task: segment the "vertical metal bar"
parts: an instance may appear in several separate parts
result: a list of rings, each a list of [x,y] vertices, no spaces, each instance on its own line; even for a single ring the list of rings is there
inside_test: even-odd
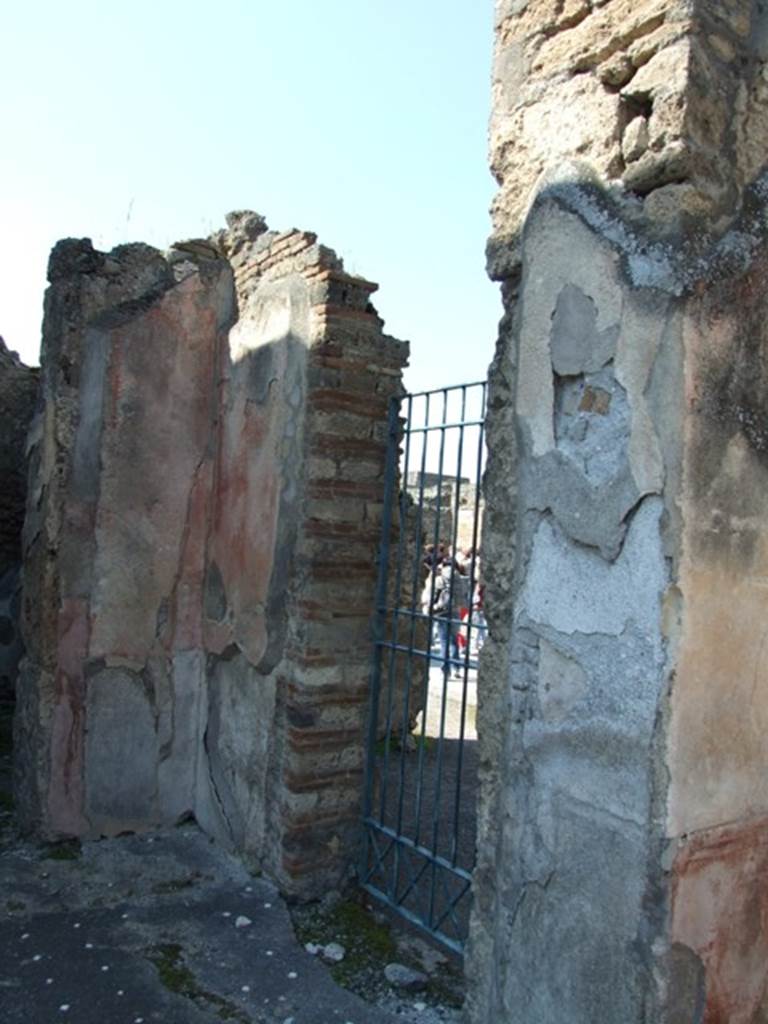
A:
[[[365,820],[370,817],[372,809],[376,754],[375,750],[378,720],[382,642],[386,623],[386,596],[388,577],[391,524],[399,438],[399,417],[400,401],[396,396],[390,400],[388,429],[388,444],[385,467],[384,505],[382,515],[382,533],[379,555],[375,613],[373,627],[374,652],[370,685],[370,711],[366,765],[366,780],[363,809]],[[366,837],[362,856],[361,877],[367,877],[368,842]]]
[[[467,387],[461,386],[461,408],[455,484],[456,495],[453,530],[452,546],[454,553],[454,567],[451,578],[452,586],[450,605],[450,628],[458,640],[459,630],[461,626],[461,599],[459,594],[459,604],[458,615],[454,616],[453,600],[456,594],[455,582],[458,569],[458,560],[457,556],[461,505],[461,487],[465,426],[467,415]],[[466,712],[466,699],[468,664],[468,647],[466,644],[460,664],[456,664],[456,672],[461,674],[462,684],[462,702],[460,726],[460,736],[464,731],[464,716]],[[440,740],[438,752],[439,767],[437,781],[438,790],[436,802],[439,804],[442,793],[442,767],[443,757],[444,723],[448,700],[446,691],[441,727]],[[433,848],[438,852],[439,830],[442,816],[436,816],[433,826]],[[451,836],[452,850],[456,849],[458,824],[455,819]]]
[[[389,770],[390,748],[393,740],[392,721],[392,710],[394,698],[394,690],[398,674],[397,667],[401,658],[397,649],[400,623],[400,597],[402,586],[404,552],[407,548],[407,509],[408,503],[407,486],[410,455],[413,400],[409,395],[405,428],[405,449],[398,501],[399,517],[399,527],[394,592],[392,596],[392,621],[391,644],[389,655],[387,710],[387,722],[385,738],[385,769],[382,787],[381,821],[384,821],[386,810],[386,794],[389,781]],[[400,846],[396,842],[393,857],[391,892],[396,897],[398,880],[400,869]],[[405,744],[405,719],[402,720],[400,734],[401,762],[404,756]],[[403,773],[401,769],[399,786],[403,786]]]
[[[416,527],[417,542],[414,559],[413,588],[411,614],[411,629],[409,639],[409,660],[408,664],[409,686],[412,678],[412,655],[415,637],[415,602],[420,602],[421,594],[416,592],[422,551],[424,498],[427,457],[430,433],[429,428],[430,396],[426,394],[423,440],[422,445]],[[427,623],[426,677],[424,683],[424,705],[422,711],[421,736],[419,743],[420,749],[423,749],[428,704],[429,670],[431,656],[432,618]],[[402,798],[398,809],[397,830],[399,834],[402,828],[403,804]],[[421,788],[420,778],[417,782],[417,790]]]
[[[482,485],[482,471],[484,448],[485,413],[487,396],[486,391],[487,387],[484,381],[479,386],[481,390],[480,400],[481,404],[476,467],[474,477],[475,493],[473,515],[473,525],[472,556],[470,570],[470,577],[471,599],[474,595],[474,588],[477,581],[476,571],[478,539],[480,520],[480,505]],[[473,624],[473,608],[471,603],[468,624],[467,644],[469,649]]]
[[[414,534],[415,540],[411,578],[410,627],[408,639],[407,664],[406,668],[407,680],[403,705],[403,715],[407,714],[409,707],[408,700],[410,695],[413,678],[413,660],[415,655],[416,631],[418,623],[423,621],[421,614],[421,595],[423,587],[420,581],[422,564],[424,492],[428,445],[430,430],[426,429],[422,436],[423,440],[419,490],[419,499],[416,509]],[[422,710],[421,739],[422,746],[426,719],[431,655],[431,624],[428,619],[426,625],[427,630],[426,645],[418,671],[423,675],[424,703]],[[405,751],[401,757],[401,771],[400,798],[397,817],[397,833],[402,834],[405,787]],[[425,419],[425,428],[430,425]]]
[[[393,741],[392,732],[392,708],[397,659],[396,647],[398,638],[399,618],[397,605],[402,582],[402,558],[404,534],[402,527],[404,500],[404,492],[401,485],[398,497],[398,507],[400,514],[400,526],[397,545],[397,554],[395,564],[395,585],[392,597],[392,608],[387,608],[393,619],[387,647],[388,655],[386,713],[386,721],[384,745],[384,765],[381,789],[380,810],[380,819],[383,823],[386,818],[386,802],[389,783],[389,773],[390,749]],[[410,444],[411,406],[412,398],[408,398],[408,411],[404,435],[405,439],[406,471]],[[385,601],[388,605],[387,597],[385,593]]]
[[[469,654],[472,632],[472,605],[474,594],[479,524],[479,508],[481,489],[484,431],[484,421],[478,429],[478,444],[476,468],[474,476],[475,490],[473,525],[472,552],[470,571],[470,610],[467,629],[467,654]],[[459,740],[454,801],[454,825],[453,832],[454,838],[450,858],[452,865],[456,867],[458,856],[458,844],[464,753],[468,681],[468,673],[466,671],[463,682]],[[485,405],[485,384],[482,384],[481,409],[484,417]]]
[[[461,470],[463,458],[463,449],[466,415],[466,386],[461,386],[461,409],[457,458],[457,464],[455,480],[455,508],[452,541],[453,560],[458,564],[456,554],[459,531],[461,481]],[[451,626],[458,624],[453,621],[453,603],[455,592],[455,577],[452,573],[452,582],[450,598],[451,620]],[[458,629],[455,633],[458,637]],[[460,615],[458,622],[460,625]]]
[[[429,683],[429,673],[432,656],[431,652],[432,636],[434,628],[431,608],[434,590],[434,565],[437,555],[437,542],[434,542],[432,564],[429,583],[430,595],[428,606],[426,654],[422,667],[423,699],[420,730],[417,742],[417,766],[415,816],[413,827],[415,837],[418,839],[421,808],[421,796],[423,784],[423,768],[426,745],[426,724],[430,706]],[[419,499],[417,548],[421,546],[424,532],[424,511],[426,503],[426,478],[432,432],[430,408],[425,411],[424,426],[422,436],[423,441]],[[404,801],[398,809],[398,831],[402,828]],[[412,651],[415,634],[415,619],[412,619],[412,627],[409,639],[409,645]],[[418,901],[418,889],[414,896]],[[414,570],[418,574],[418,564]],[[421,602],[421,592],[417,598]],[[427,395],[428,402],[432,395]]]
[[[423,715],[418,755],[417,784],[415,818],[415,841],[418,845],[421,829],[421,819],[424,755],[425,751],[426,724],[429,699],[429,680],[431,665],[431,643],[430,646],[430,656],[427,660],[427,674],[425,696],[425,707]],[[440,443],[438,461],[438,479],[435,524],[433,534],[434,549],[438,550],[441,512],[442,488],[442,478],[445,449],[445,430],[443,425],[434,428],[440,431]],[[430,640],[434,626],[434,615],[435,573],[433,568],[430,584],[430,595],[428,625]],[[446,424],[447,408],[447,389],[443,389],[442,423]]]
[[[466,417],[466,386],[461,386],[461,409],[459,419],[459,433],[456,458],[455,493],[452,505],[451,562],[450,582],[446,623],[448,652],[452,650],[454,639],[457,635],[454,611],[454,598],[456,594],[456,576],[459,570],[456,552],[460,504],[461,466],[463,455],[463,440]],[[442,779],[444,760],[445,736],[445,727],[448,699],[449,673],[446,667],[443,674],[442,700],[438,741],[435,792],[432,817],[432,852],[438,854],[440,824],[441,816],[440,801],[442,793]],[[431,875],[429,920],[433,921],[438,866],[433,860]],[[456,659],[456,671],[459,671],[458,659]],[[446,665],[450,665],[452,660],[447,658]]]

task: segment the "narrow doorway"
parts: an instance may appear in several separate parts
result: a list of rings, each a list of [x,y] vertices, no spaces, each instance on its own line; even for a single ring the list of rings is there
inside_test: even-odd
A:
[[[479,554],[483,506],[481,483],[485,457],[484,433],[486,382],[476,382],[411,394],[394,401],[390,412],[386,488],[381,537],[364,800],[364,851],[360,877],[364,890],[456,952],[462,953],[468,927],[472,871],[475,857],[477,782],[477,741],[475,725],[478,656],[485,638],[483,573]]]

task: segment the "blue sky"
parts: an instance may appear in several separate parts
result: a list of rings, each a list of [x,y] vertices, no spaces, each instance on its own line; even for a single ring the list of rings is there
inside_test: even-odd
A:
[[[374,299],[389,332],[412,342],[412,367],[406,382],[412,390],[483,377],[492,353],[500,307],[498,291],[484,276],[484,248],[493,186],[486,159],[492,26],[492,0],[221,0],[217,2],[40,0],[6,7],[3,16],[1,198],[0,335],[28,361],[36,361],[47,255],[57,237],[88,236],[102,249],[127,240],[145,240],[162,248],[179,238],[204,235],[220,225],[229,209],[252,208],[264,214],[273,228],[312,229],[344,258],[347,268],[381,284]]]

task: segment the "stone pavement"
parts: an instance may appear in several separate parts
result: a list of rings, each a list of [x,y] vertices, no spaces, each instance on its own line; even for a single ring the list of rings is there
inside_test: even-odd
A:
[[[295,938],[287,908],[271,884],[250,875],[243,865],[205,837],[193,823],[170,830],[87,843],[49,846],[9,839],[9,829],[3,829],[0,841],[0,1020],[5,1024],[210,1024],[228,1021],[245,1024],[381,1024],[408,1021],[410,1014],[394,1016],[337,987],[324,963],[306,952]]]

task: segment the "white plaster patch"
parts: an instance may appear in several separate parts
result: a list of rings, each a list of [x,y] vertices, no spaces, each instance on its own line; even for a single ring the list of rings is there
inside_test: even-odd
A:
[[[525,275],[521,300],[522,321],[520,328],[518,390],[516,401],[517,412],[530,431],[533,456],[541,456],[554,447],[553,414],[553,379],[550,352],[550,334],[553,316],[561,290],[569,284],[578,288],[596,304],[596,330],[602,332],[620,322],[623,302],[622,291],[618,278],[617,257],[612,249],[595,238],[594,234],[574,215],[549,204],[539,213],[526,241],[526,266],[537,269]]]
[[[291,310],[289,294],[270,295],[258,303],[254,302],[249,310],[250,316],[239,320],[232,328],[229,335],[229,344],[232,361],[238,362],[257,347],[279,341],[288,336],[291,326]]]
[[[569,541],[564,534],[547,520],[542,521],[537,530],[525,582],[518,606],[518,615],[523,614],[535,622],[566,634],[574,633],[620,635],[631,621],[651,637],[660,636],[660,600],[667,582],[659,526],[663,505],[658,497],[644,500],[634,516],[626,536],[622,550],[615,562],[609,564],[596,552]]]
[[[647,385],[660,343],[661,332],[669,320],[669,312],[660,317],[658,310],[644,307],[632,296],[626,304],[616,356],[616,378],[626,390],[632,413],[632,420],[629,441],[629,458],[632,474],[640,493],[657,493],[661,491],[664,479],[663,459],[657,434],[645,397]]]
[[[264,283],[250,299],[237,322],[229,332],[229,348],[232,361],[236,363],[258,348],[283,341],[289,337],[306,339],[308,335],[309,302],[306,282],[298,275],[293,275],[289,281],[283,280],[269,284]]]
[[[585,695],[588,689],[588,680],[586,672],[575,660],[560,651],[545,639],[541,637],[539,653],[539,699],[542,717],[548,721],[562,721],[572,709]]]

